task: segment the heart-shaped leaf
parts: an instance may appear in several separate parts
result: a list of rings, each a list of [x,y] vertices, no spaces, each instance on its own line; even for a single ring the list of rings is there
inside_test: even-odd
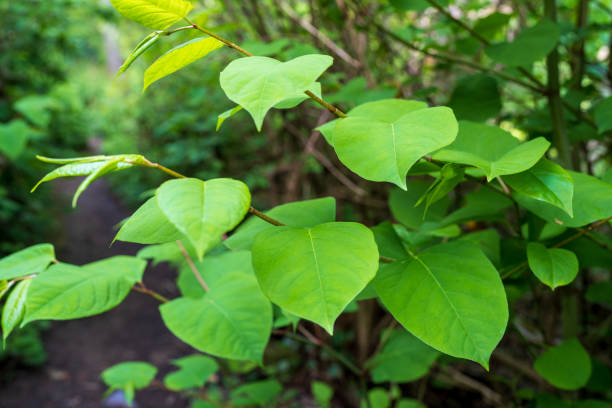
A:
[[[270,303],[261,292],[254,277],[244,273],[232,272],[210,285],[210,290],[202,297],[196,299],[183,297],[164,304],[160,308],[163,321],[172,333],[185,342],[198,350],[223,358],[254,361],[261,364],[265,347],[268,341],[272,325],[272,308]]]
[[[508,307],[504,287],[497,271],[480,249],[471,243],[456,241],[431,247],[404,261],[395,262],[382,267],[374,282],[376,290],[383,303],[397,320],[414,335],[427,344],[447,354],[457,357],[470,359],[479,363],[488,369],[490,355],[503,336],[508,319]]]
[[[489,181],[499,176],[520,173],[534,166],[542,157],[551,144],[545,139],[540,137],[521,144],[518,139],[500,128],[466,121],[460,121],[457,137],[452,144],[435,153],[432,157],[437,160],[464,164],[478,167],[484,171]]]
[[[146,27],[162,31],[185,17],[193,9],[193,5],[189,1],[183,0],[110,0],[115,9],[124,16]]]
[[[221,72],[220,79],[221,86],[229,99],[244,107],[254,119],[257,129],[261,130],[264,118],[267,112],[277,104],[285,100],[309,89],[316,80],[334,61],[330,56],[314,54],[299,57],[284,63],[268,57],[251,57],[241,58],[233,61]]]
[[[134,390],[142,389],[148,387],[151,382],[157,373],[157,368],[145,362],[124,362],[108,368],[101,373],[101,377],[107,386],[112,390],[120,389],[124,391],[126,402],[131,406],[134,398]]]
[[[591,358],[578,340],[573,338],[563,342],[559,345],[549,349],[537,358],[534,364],[534,369],[551,384],[558,388],[566,390],[575,390],[585,386],[592,372]]]
[[[529,267],[539,280],[554,290],[556,287],[566,285],[572,282],[575,278],[578,272],[578,260],[575,254],[570,250],[558,248],[546,248],[543,244],[532,242],[527,247],[527,252]]]
[[[143,92],[154,82],[162,78],[175,72],[205,56],[211,52],[223,46],[223,43],[211,37],[201,37],[182,44],[170,50],[157,59],[145,72],[144,77],[144,83]]]
[[[374,276],[378,267],[378,252],[372,232],[361,224],[346,222],[333,222],[318,225],[312,228],[278,227],[264,230],[257,235],[251,249],[254,270],[262,290],[271,301],[291,313],[319,324],[331,334],[335,320],[350,302],[368,283]]]
[[[157,201],[157,197],[152,197],[143,204],[121,227],[114,240],[144,244],[149,244],[166,243],[178,240],[182,240],[186,238],[169,220],[160,209]]]
[[[388,181],[406,190],[406,176],[411,167],[423,156],[452,143],[457,133],[457,123],[451,109],[443,107],[416,109],[414,103],[400,103],[391,99],[369,103],[355,109],[365,114],[351,115],[337,121],[333,129],[333,144],[340,160],[351,170],[366,179],[374,181]]]
[[[525,196],[551,204],[564,210],[570,217],[573,216],[572,201],[573,203],[574,184],[572,178],[569,173],[560,166],[548,160],[543,158],[535,166],[524,172],[504,177],[504,179],[516,192]]]
[[[224,178],[203,181],[198,179],[188,178],[167,181],[158,188],[156,192],[157,204],[162,212],[181,234],[185,235],[196,249],[197,255],[200,260],[204,253],[218,242],[223,234],[231,230],[242,221],[250,206],[251,197],[247,186],[240,181]]]
[[[195,354],[190,356],[184,357],[173,361],[173,364],[181,368],[165,376],[164,381],[164,385],[170,389],[176,391],[194,388],[202,387],[211,375],[218,370],[218,366],[216,362],[213,358],[203,355]]]

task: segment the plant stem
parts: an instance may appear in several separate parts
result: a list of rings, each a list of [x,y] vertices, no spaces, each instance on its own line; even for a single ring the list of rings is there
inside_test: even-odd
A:
[[[146,287],[141,282],[139,286],[132,286],[131,290],[132,290],[139,293],[145,294],[152,297],[162,303],[165,303],[170,301],[169,299]]]
[[[559,54],[556,46],[547,56],[546,61],[548,80],[548,93],[549,107],[552,124],[554,145],[558,151],[561,164],[568,169],[572,169],[572,163],[570,150],[570,146],[566,130],[563,114],[563,105],[560,94],[559,67]],[[556,23],[557,19],[556,0],[545,0],[544,3],[545,14],[547,18]]]
[[[210,289],[199,272],[193,261],[180,240],[176,240],[177,245],[194,275],[206,293]]]
[[[216,39],[221,42],[228,47],[234,49],[244,55],[248,57],[255,56],[253,54],[234,43],[206,29],[191,21],[187,18],[184,19],[194,28]],[[336,115],[341,118],[346,117],[346,114],[336,107],[326,102],[322,99],[318,97],[310,91],[303,92],[316,102]]]
[[[276,226],[285,226],[285,224],[271,217],[267,216],[267,215],[251,206],[248,211],[252,214],[269,223]]]

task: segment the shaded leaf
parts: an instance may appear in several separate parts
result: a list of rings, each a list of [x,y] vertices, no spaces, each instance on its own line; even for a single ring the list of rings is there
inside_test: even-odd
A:
[[[577,339],[573,338],[565,341],[558,346],[552,347],[538,357],[534,364],[534,369],[551,384],[558,388],[566,390],[573,390],[581,388],[586,384],[591,374],[591,360],[586,351]]]
[[[180,368],[180,369],[165,376],[164,381],[164,385],[171,390],[181,390],[202,387],[213,373],[217,371],[219,367],[214,359],[203,355],[195,354],[175,360],[172,363]]]
[[[566,249],[556,248],[546,248],[543,244],[533,242],[528,244],[527,251],[529,267],[539,280],[554,290],[556,287],[566,285],[572,282],[575,278],[578,272],[578,260],[576,256],[573,252]]]
[[[460,78],[452,92],[448,105],[459,120],[467,120],[481,122],[498,115],[501,110],[502,106],[498,83],[496,79],[490,76],[483,74],[474,74]]]

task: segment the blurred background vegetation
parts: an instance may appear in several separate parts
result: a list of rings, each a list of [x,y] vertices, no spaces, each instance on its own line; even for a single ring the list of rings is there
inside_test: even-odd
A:
[[[105,0],[0,1],[0,230],[0,257],[38,242],[56,241],[61,229],[58,220],[70,209],[56,199],[52,184],[43,186],[33,195],[28,191],[49,168],[35,159],[36,154],[59,157],[97,153],[139,153],[178,172],[203,179],[225,176],[243,180],[252,189],[256,208],[266,208],[290,201],[330,195],[338,198],[338,218],[374,225],[390,218],[387,202],[390,187],[361,180],[345,169],[318,133],[309,130],[329,120],[329,115],[308,101],[292,111],[277,111],[267,116],[263,131],[258,134],[244,110],[231,117],[217,130],[218,115],[233,107],[218,85],[218,74],[235,55],[223,49],[152,86],[142,95],[142,71],[164,52],[198,34],[188,30],[158,42],[125,74],[115,80],[115,73],[128,53],[149,32],[115,13]],[[470,34],[421,0],[316,0],[300,1],[278,0],[202,0],[196,20],[254,53],[284,60],[311,53],[327,53],[335,58],[334,66],[322,79],[324,98],[346,110],[364,102],[393,97],[424,100],[433,105],[450,105],[459,118],[497,123],[520,139],[544,136],[550,139],[552,132],[546,100],[518,84],[503,81],[455,60],[488,61],[479,43]],[[588,1],[588,25],[578,25],[581,0],[558,0],[561,36],[563,98],[570,104],[592,112],[600,99],[611,93],[612,0]],[[533,0],[450,0],[449,11],[491,41],[513,38],[522,28],[533,25],[541,18],[541,2]],[[612,181],[609,132],[602,135],[568,112],[568,132],[581,170]],[[107,177],[113,191],[123,204],[134,210],[166,177],[160,172],[138,170]],[[38,335],[44,324],[20,332],[0,354],[0,358],[28,365],[41,364],[46,356]],[[534,76],[546,77],[544,60],[533,64]],[[341,331],[332,341],[344,342]],[[584,81],[575,81],[579,68]],[[602,339],[602,351],[611,343]]]

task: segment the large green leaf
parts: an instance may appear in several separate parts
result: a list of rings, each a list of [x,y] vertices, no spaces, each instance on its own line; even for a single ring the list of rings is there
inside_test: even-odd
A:
[[[163,321],[172,333],[185,342],[200,351],[224,358],[253,361],[261,364],[265,347],[268,341],[272,325],[272,308],[270,303],[261,292],[254,277],[239,271],[226,274],[216,282],[211,282],[209,291],[202,297],[196,299],[183,297],[164,304],[160,308]]]
[[[144,81],[143,92],[154,82],[162,78],[175,72],[205,56],[211,52],[223,46],[223,43],[211,37],[200,37],[187,42],[176,47],[170,50],[157,59],[144,73]]]
[[[25,149],[29,136],[36,133],[36,131],[29,127],[26,122],[20,119],[16,119],[6,124],[0,123],[0,151],[12,160],[17,159]]]
[[[529,267],[539,280],[554,290],[556,287],[566,285],[572,282],[575,278],[578,272],[578,260],[575,254],[567,249],[553,248],[550,249],[539,243],[531,242],[527,247],[527,251]]]
[[[127,256],[117,256],[78,267],[64,263],[55,264],[35,278],[29,288],[26,305],[26,312],[22,326],[34,320],[66,320],[92,316],[106,311],[118,305],[126,297],[134,283],[141,281],[146,264],[144,260]]]
[[[189,1],[183,0],[110,0],[115,9],[124,16],[144,26],[158,30],[163,30],[174,24],[185,17],[193,9],[193,5]]]
[[[178,231],[187,237],[195,248],[199,259],[201,259],[204,253],[218,242],[224,233],[228,232],[241,222],[249,209],[251,197],[247,185],[237,180],[221,178],[204,181],[196,179],[180,179],[167,181],[158,188],[156,192],[157,203],[162,212]]]
[[[10,334],[21,322],[25,313],[26,300],[28,289],[33,279],[27,279],[17,283],[9,295],[2,309],[1,324],[2,329],[3,341],[6,342],[6,340]]]
[[[157,373],[157,368],[145,362],[124,362],[110,367],[102,372],[100,377],[111,390],[120,389],[124,391],[125,400],[131,406],[134,398],[134,390],[147,388]]]
[[[39,244],[23,249],[4,258],[0,259],[0,280],[9,280],[17,278],[40,273],[55,259],[54,247],[50,244]]]
[[[411,229],[417,230],[426,224],[430,224],[435,221],[440,221],[444,216],[450,204],[450,199],[446,197],[438,201],[431,206],[426,214],[424,206],[416,206],[418,201],[426,192],[429,187],[429,183],[424,180],[411,180],[407,181],[407,191],[396,189],[391,190],[389,198],[389,206],[392,214],[395,219]]]
[[[552,347],[538,357],[534,364],[535,370],[550,383],[558,388],[566,390],[574,390],[583,387],[588,381],[591,374],[591,360],[586,351],[577,339],[568,339],[558,346]]]
[[[280,205],[269,210],[265,214],[289,226],[298,227],[312,227],[316,225],[328,222],[334,222],[336,213],[336,206],[335,199],[331,197],[325,197],[317,199],[294,202]],[[257,217],[252,216],[233,233],[224,243],[227,247],[234,250],[243,249],[250,249],[254,238],[261,231],[275,227]]]
[[[482,187],[478,190],[465,195],[465,205],[448,215],[443,220],[439,221],[437,225],[442,226],[470,221],[497,219],[503,219],[505,210],[512,206],[512,201],[504,195],[484,187]]]
[[[395,383],[410,382],[420,378],[425,375],[440,353],[433,349],[409,333],[404,330],[399,329],[392,332],[387,342],[379,353],[366,363],[368,368],[369,366],[373,382],[378,383],[390,381]]]
[[[570,217],[566,212],[551,204],[517,193],[514,194],[515,199],[524,207],[538,216],[547,221],[563,225],[569,227],[580,227],[595,221],[607,218],[612,216],[612,185],[587,174],[570,171],[568,172],[574,183],[574,191],[572,203],[574,217]]]
[[[410,259],[382,266],[374,283],[376,290],[383,303],[397,320],[414,335],[427,344],[449,355],[474,360],[488,369],[490,355],[502,337],[508,320],[508,309],[505,292],[499,274],[480,249],[470,243],[458,241],[429,248]]]
[[[484,171],[489,181],[499,176],[523,172],[536,164],[544,154],[551,144],[542,137],[520,144],[519,140],[500,128],[466,121],[460,121],[458,135],[453,143],[441,150],[435,153],[432,157],[437,160],[464,164],[478,167]]]
[[[264,118],[267,112],[277,104],[301,92],[307,91],[315,81],[334,61],[330,56],[313,54],[299,57],[284,63],[268,57],[253,57],[241,58],[233,61],[221,72],[220,79],[221,86],[229,99],[244,107],[254,119],[257,129],[261,130]]]
[[[160,209],[157,201],[157,197],[152,197],[143,204],[121,227],[114,240],[147,244],[167,243],[178,240],[184,240],[185,236],[173,225]]]
[[[218,370],[218,366],[215,360],[207,356],[196,354],[174,360],[173,364],[181,368],[165,376],[164,381],[165,386],[170,389],[175,391],[201,387],[203,386],[211,375]]]
[[[130,67],[137,58],[145,52],[160,39],[160,32],[154,31],[156,32],[151,33],[140,42],[129,55],[119,69],[115,77],[115,80]]]
[[[525,196],[541,201],[549,203],[564,210],[569,216],[573,216],[572,204],[574,189],[574,184],[572,178],[569,173],[560,166],[544,158],[534,166],[525,172],[507,176],[504,179],[516,192]]]
[[[544,58],[548,53],[554,49],[560,37],[560,31],[558,25],[548,19],[544,19],[533,27],[523,29],[512,42],[507,42],[489,45],[485,50],[486,54],[495,61],[500,62],[510,67],[522,66],[526,66]]]
[[[349,303],[367,284],[374,276],[378,267],[379,255],[372,232],[361,224],[344,222],[332,222],[318,225],[310,228],[280,227],[265,230],[257,235],[251,249],[253,266],[261,288],[271,301],[293,314],[319,324],[331,334],[335,320]]]
[[[597,126],[597,131],[601,134],[606,132],[612,130],[612,96],[609,96],[601,101],[595,106],[593,114],[594,114],[594,119]]]
[[[359,114],[349,114],[347,118],[337,120],[333,129],[333,144],[340,160],[351,170],[366,179],[374,181],[385,181],[393,183],[406,190],[406,176],[411,167],[423,156],[452,143],[457,133],[457,123],[452,111],[446,107],[423,108],[419,109],[410,101],[403,103],[392,100],[383,100],[365,104],[355,109]]]
[[[496,79],[490,76],[483,74],[473,74],[459,79],[451,95],[448,105],[454,112],[457,118],[461,120],[467,120],[481,122],[495,116],[500,112],[502,105],[498,84]]]

